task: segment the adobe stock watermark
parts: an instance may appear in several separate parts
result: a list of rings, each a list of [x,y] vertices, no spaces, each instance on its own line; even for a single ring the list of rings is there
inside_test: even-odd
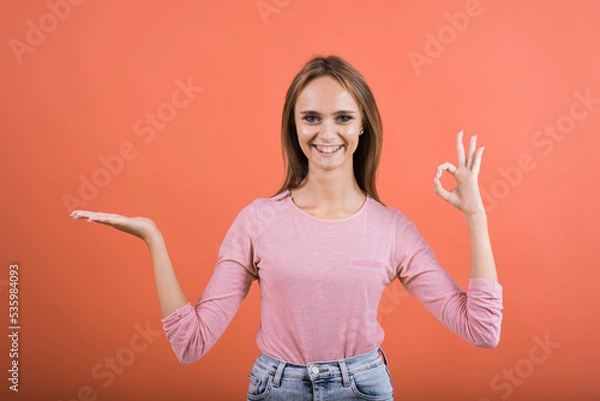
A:
[[[395,278],[385,289],[382,294],[379,304],[377,315],[377,319],[380,319],[382,315],[386,315],[391,313],[402,301],[411,295],[402,284],[398,278]]]
[[[135,159],[138,154],[138,149],[133,141],[127,140],[120,144],[115,152],[111,154],[98,156],[98,167],[88,175],[80,174],[78,178],[79,186],[76,196],[70,193],[64,193],[61,198],[65,207],[69,212],[76,209],[83,209],[100,194],[101,190],[105,188],[111,183],[112,179],[122,173],[127,162]],[[179,111],[189,106],[203,88],[194,86],[189,76],[185,82],[179,79],[175,81],[176,88],[171,94],[168,101],[161,103],[154,112],[147,112],[143,117],[136,120],[132,127],[134,135],[146,145],[155,140],[158,131],[163,131],[177,116]]]
[[[13,38],[9,39],[8,44],[19,66],[23,63],[23,56],[27,53],[31,54],[46,41],[48,35],[56,31],[62,22],[63,22],[70,16],[74,6],[80,6],[85,0],[46,0],[46,6],[49,11],[45,13],[35,22],[28,18],[25,23],[26,29],[24,41]]]
[[[259,15],[265,26],[269,25],[269,19],[271,15],[276,14],[280,14],[280,12],[291,4],[291,0],[258,0],[255,2],[255,6]]]
[[[523,385],[527,378],[531,377],[539,366],[546,363],[555,350],[559,348],[562,344],[552,341],[549,337],[549,333],[546,333],[542,339],[537,335],[532,336],[533,345],[530,347],[526,356],[520,359],[512,366],[508,368],[504,368],[501,373],[493,377],[490,382],[490,387],[492,391],[498,393],[501,400],[507,400],[513,393],[515,388]],[[481,397],[478,401],[492,401],[492,398]]]
[[[540,151],[542,155],[549,156],[555,149],[557,144],[563,141],[576,127],[577,123],[580,123],[587,118],[597,105],[600,105],[600,98],[593,98],[589,87],[585,92],[575,91],[573,95],[575,99],[567,111],[556,118],[553,124],[544,124],[543,128],[537,129],[530,138],[533,148]],[[537,166],[536,157],[530,153],[523,153],[518,156],[516,164],[505,168],[499,166],[496,170],[499,176],[489,187],[489,189],[480,188],[482,199],[487,212],[491,212],[497,208],[501,200],[506,199],[514,189],[521,184],[526,173],[532,172]]]
[[[115,383],[117,376],[123,374],[135,361],[138,355],[146,351],[156,338],[162,336],[164,332],[163,330],[153,330],[150,326],[150,321],[146,321],[145,326],[136,323],[133,327],[135,332],[130,338],[127,344],[115,351],[115,353],[105,357],[91,368],[91,377],[97,382],[94,384],[84,384],[78,388],[76,395],[65,400],[61,398],[57,401],[95,401],[99,399],[99,395],[95,387],[99,386],[105,390]]]
[[[458,39],[469,27],[473,19],[481,16],[484,10],[481,4],[480,0],[467,0],[463,7],[465,11],[449,12],[445,12],[444,16],[446,23],[437,29],[437,33],[435,35],[427,31],[424,36],[426,40],[422,53],[411,49],[406,54],[411,65],[418,77],[422,74],[422,69],[424,65],[430,65],[443,54],[448,47],[455,43]]]
[[[15,392],[19,392],[20,360],[20,351],[21,349],[20,342],[22,326],[20,312],[20,306],[19,301],[21,300],[19,275],[20,271],[18,263],[10,263],[8,271],[8,279],[9,277],[8,290],[8,328],[9,332],[8,337],[10,340],[10,347],[8,351],[8,355],[11,361],[10,366],[12,367],[8,371],[9,375],[8,379],[9,383],[9,389]]]

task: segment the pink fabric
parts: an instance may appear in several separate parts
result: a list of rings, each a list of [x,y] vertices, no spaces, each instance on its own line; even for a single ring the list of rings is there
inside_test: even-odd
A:
[[[385,334],[376,319],[378,303],[384,289],[397,277],[409,292],[445,325],[464,340],[481,347],[494,347],[499,342],[503,307],[502,287],[499,283],[484,279],[470,279],[466,293],[461,289],[438,263],[432,250],[411,222],[398,210],[384,206],[369,196],[359,211],[349,217],[339,220],[326,220],[310,215],[294,204],[287,192],[271,198],[258,198],[241,210],[230,227],[221,246],[214,272],[194,308],[188,303],[161,320],[163,327],[177,357],[182,364],[189,364],[201,358],[218,340],[235,314],[254,280],[258,279],[261,296],[261,323],[256,338],[259,349],[272,357],[297,364],[344,359],[370,351],[381,344]]]

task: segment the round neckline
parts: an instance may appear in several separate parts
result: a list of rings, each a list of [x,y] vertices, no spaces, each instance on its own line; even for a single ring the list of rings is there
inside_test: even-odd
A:
[[[366,199],[358,210],[353,214],[344,218],[340,219],[326,219],[315,216],[307,212],[302,209],[293,201],[291,192],[288,188],[286,196],[285,197],[290,204],[292,208],[296,210],[303,215],[307,217],[320,222],[331,223],[343,222],[351,220],[361,215],[366,208],[369,201],[370,203],[370,197],[368,193],[366,193]]]

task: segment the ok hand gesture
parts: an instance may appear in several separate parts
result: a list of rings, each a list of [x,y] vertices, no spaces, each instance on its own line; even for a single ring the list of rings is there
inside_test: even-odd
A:
[[[437,168],[437,172],[434,178],[434,192],[452,205],[460,210],[468,217],[475,214],[481,214],[485,215],[485,211],[478,185],[478,177],[484,146],[476,150],[476,135],[471,137],[470,142],[469,154],[466,158],[462,140],[463,136],[463,129],[457,135],[456,142],[458,158],[458,168],[449,162],[442,163]],[[453,189],[449,191],[443,188],[439,180],[444,170],[447,171],[455,177],[457,184]]]

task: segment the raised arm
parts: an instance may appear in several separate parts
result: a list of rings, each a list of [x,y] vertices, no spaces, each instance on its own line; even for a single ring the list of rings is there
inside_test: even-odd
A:
[[[396,229],[396,245],[397,275],[407,290],[413,294],[443,323],[462,338],[478,346],[490,348],[498,344],[500,337],[503,303],[502,287],[498,282],[497,274],[487,227],[487,219],[478,185],[478,176],[484,147],[476,149],[476,136],[471,137],[468,156],[466,156],[462,140],[462,129],[456,136],[457,167],[448,161],[439,165],[434,180],[434,192],[450,204],[464,213],[469,228],[471,251],[470,281],[466,292],[461,289],[439,265],[432,250],[411,222],[402,215],[398,217]],[[456,187],[449,191],[443,188],[439,179],[444,171],[448,171],[457,181]]]
[[[471,277],[466,291],[462,290],[439,264],[431,248],[418,231],[413,223],[400,214],[396,223],[396,248],[397,276],[406,289],[413,295],[439,320],[461,338],[479,347],[490,348],[496,347],[500,339],[503,303],[502,287],[498,282],[483,278]]]
[[[480,278],[494,281],[498,281],[488,230],[486,213],[480,193],[478,183],[478,178],[484,147],[476,148],[477,135],[473,135],[470,140],[469,155],[465,154],[463,143],[463,130],[457,134],[456,143],[458,167],[449,162],[442,163],[438,166],[434,180],[434,192],[447,202],[461,211],[466,218],[469,229],[471,248],[471,278]],[[457,181],[456,187],[449,191],[443,188],[439,179],[444,171],[448,171]]]
[[[221,336],[244,300],[254,280],[258,278],[257,267],[258,260],[255,253],[256,233],[257,225],[255,204],[249,204],[237,216],[225,236],[220,248],[217,262],[208,284],[194,307],[189,302],[162,319],[163,327],[167,336],[178,359],[183,364],[189,364],[199,359],[207,353]]]
[[[164,330],[179,361],[183,364],[189,364],[201,358],[218,340],[230,322],[248,292],[252,282],[257,276],[253,245],[256,231],[256,214],[254,205],[250,204],[239,213],[226,235],[220,249],[218,261],[213,274],[195,307],[191,306],[180,287],[171,264],[163,237],[154,223],[149,219],[142,217],[127,217],[113,214],[84,211],[75,211],[70,215],[76,219],[86,219],[108,225],[143,239],[150,251]]]
[[[188,302],[177,280],[171,264],[163,238],[157,226],[151,219],[144,217],[129,217],[116,214],[79,210],[75,210],[70,215],[75,219],[83,219],[87,218],[87,222],[95,222],[111,226],[119,230],[135,236],[143,240],[147,245],[149,249],[153,267],[159,303],[162,315],[165,317]]]
[[[164,240],[160,231],[157,229],[151,233],[146,241],[150,254],[161,313],[164,319],[176,310],[188,303],[188,302],[178,282],[171,263]]]

